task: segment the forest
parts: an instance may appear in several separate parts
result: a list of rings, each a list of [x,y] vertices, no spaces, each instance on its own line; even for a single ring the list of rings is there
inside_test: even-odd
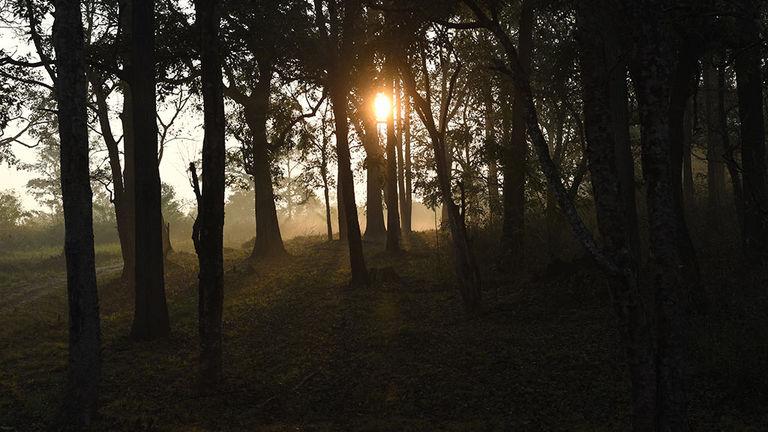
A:
[[[768,431],[768,161],[765,124],[768,117],[768,1],[749,0],[0,0],[0,431]]]

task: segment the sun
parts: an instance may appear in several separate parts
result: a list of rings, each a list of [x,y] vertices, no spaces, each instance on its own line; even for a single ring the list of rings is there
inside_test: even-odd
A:
[[[389,98],[383,93],[377,93],[374,102],[374,110],[377,123],[378,122],[385,122],[388,120],[391,110],[391,104]]]

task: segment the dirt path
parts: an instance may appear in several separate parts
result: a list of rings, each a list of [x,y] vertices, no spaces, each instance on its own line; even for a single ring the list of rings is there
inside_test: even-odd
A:
[[[33,278],[12,285],[5,290],[7,294],[0,303],[0,313],[11,312],[25,305],[41,298],[59,289],[64,290],[66,286],[66,273],[58,273],[53,276],[49,275],[39,279]],[[122,269],[122,262],[118,261],[103,265],[96,268],[97,279],[105,276],[119,273]]]

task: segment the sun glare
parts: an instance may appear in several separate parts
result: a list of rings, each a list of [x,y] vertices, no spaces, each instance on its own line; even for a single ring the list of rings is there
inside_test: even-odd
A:
[[[383,93],[378,93],[375,98],[374,103],[374,109],[377,122],[386,122],[390,116],[391,106],[389,98]]]

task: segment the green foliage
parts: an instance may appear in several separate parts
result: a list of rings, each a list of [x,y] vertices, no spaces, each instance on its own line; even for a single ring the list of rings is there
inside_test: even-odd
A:
[[[0,230],[5,231],[15,228],[19,225],[23,217],[27,214],[24,210],[18,195],[13,191],[0,191]]]

